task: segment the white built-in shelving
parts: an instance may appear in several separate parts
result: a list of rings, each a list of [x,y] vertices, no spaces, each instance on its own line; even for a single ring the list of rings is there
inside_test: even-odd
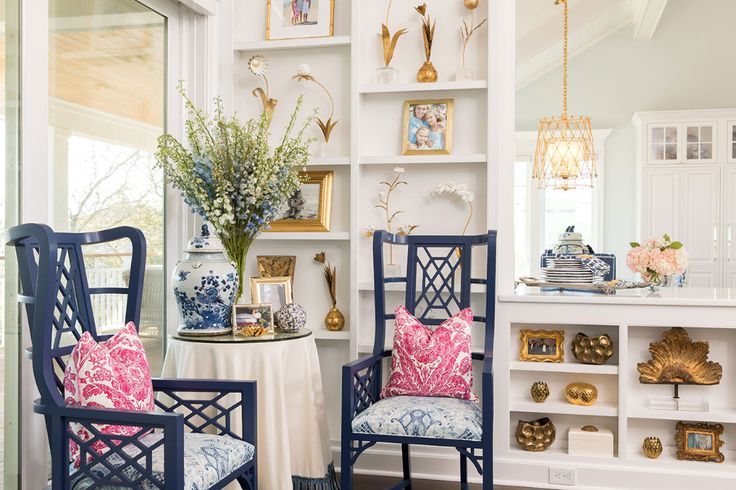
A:
[[[453,81],[426,83],[384,84],[386,85],[369,84],[360,86],[360,94],[366,94],[404,93],[419,92],[437,92],[475,90],[487,90],[487,81],[483,80],[471,80],[469,81]]]
[[[257,240],[278,240],[301,241],[346,241],[350,240],[350,236],[348,232],[265,232],[258,236]]]
[[[349,47],[351,42],[350,36],[335,36],[331,37],[323,37],[299,39],[265,40],[237,42],[233,44],[234,51],[239,52],[260,52],[309,49],[337,47]]]
[[[573,362],[561,363],[540,363],[534,362],[512,361],[509,367],[511,371],[525,371],[549,373],[571,373],[584,374],[607,375],[616,375],[620,372],[617,365],[592,365]]]
[[[512,399],[509,404],[511,412],[537,413],[575,415],[609,417],[616,417],[618,414],[618,408],[616,404],[612,403],[598,402],[591,406],[580,406],[565,402],[547,401],[543,403],[537,403],[533,401],[524,399]]]
[[[440,164],[461,164],[484,163],[488,162],[486,154],[451,154],[449,155],[364,155],[359,158],[360,165],[417,165]]]

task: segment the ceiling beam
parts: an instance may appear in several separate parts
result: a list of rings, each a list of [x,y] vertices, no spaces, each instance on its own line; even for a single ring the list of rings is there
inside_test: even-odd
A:
[[[635,2],[637,10],[634,13],[634,22],[635,26],[634,35],[634,40],[651,40],[653,37],[661,19],[668,2],[668,0],[640,0],[639,2]]]

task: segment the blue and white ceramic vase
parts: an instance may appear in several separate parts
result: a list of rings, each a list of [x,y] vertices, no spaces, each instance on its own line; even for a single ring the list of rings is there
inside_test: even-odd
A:
[[[185,251],[185,258],[175,266],[172,280],[176,299],[180,310],[180,325],[177,332],[182,335],[203,336],[221,335],[231,333],[231,313],[238,285],[238,276],[235,266],[227,259],[223,245],[217,237],[210,235],[207,225],[203,225],[201,236],[190,240]]]

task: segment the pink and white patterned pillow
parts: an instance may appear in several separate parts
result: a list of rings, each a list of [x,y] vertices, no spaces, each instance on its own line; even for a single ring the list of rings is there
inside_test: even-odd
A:
[[[395,327],[391,373],[387,384],[380,393],[382,398],[403,395],[409,396],[450,397],[477,401],[477,397],[471,390],[473,386],[471,344],[471,332],[473,313],[470,307],[462,310],[432,330],[418,320],[403,306],[398,306],[395,310]]]
[[[98,343],[88,332],[84,333],[72,351],[65,370],[64,379],[64,394],[67,405],[125,410],[154,411],[154,396],[150,371],[143,346],[138,336],[134,323],[130,322],[105,343]],[[133,436],[139,431],[139,427],[131,426],[95,424],[96,429],[105,434]],[[80,439],[86,441],[92,439],[92,434],[80,424],[71,423],[72,429]],[[70,440],[70,450],[75,466],[79,466],[79,449],[76,443]],[[92,444],[92,449],[101,454],[108,450],[107,445],[100,440]]]

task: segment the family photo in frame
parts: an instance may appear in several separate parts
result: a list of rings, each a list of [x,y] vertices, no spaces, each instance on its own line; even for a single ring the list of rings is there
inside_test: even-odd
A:
[[[293,39],[315,37],[328,37],[334,34],[334,0],[268,0],[267,7],[266,40]]]
[[[429,100],[410,100],[404,102],[403,113],[402,154],[407,155],[432,154],[450,154],[452,145],[453,103],[453,99],[431,99]]]

